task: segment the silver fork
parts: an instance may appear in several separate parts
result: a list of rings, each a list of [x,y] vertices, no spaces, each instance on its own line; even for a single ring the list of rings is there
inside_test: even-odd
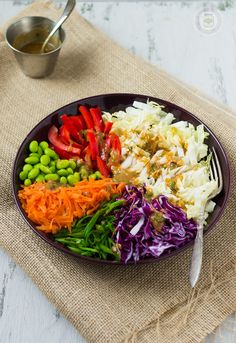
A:
[[[223,181],[221,169],[218,157],[213,146],[212,150],[213,154],[212,155],[210,169],[210,179],[218,182],[218,188],[208,196],[207,201],[203,205],[201,209],[199,222],[198,226],[197,233],[194,243],[192,258],[191,262],[190,277],[190,283],[192,288],[195,286],[199,278],[200,273],[202,264],[203,246],[203,234],[204,218],[205,208],[208,202],[213,198],[220,193],[223,187]]]

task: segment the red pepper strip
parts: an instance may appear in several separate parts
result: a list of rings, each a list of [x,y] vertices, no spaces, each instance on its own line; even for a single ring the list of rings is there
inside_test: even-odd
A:
[[[76,155],[74,155],[57,147],[52,145],[51,148],[58,154],[60,158],[65,159],[72,159],[76,157]]]
[[[85,152],[84,158],[83,158],[86,164],[89,168],[92,168],[91,152],[91,148],[89,144],[84,150],[83,152]]]
[[[66,144],[66,145],[70,145],[74,147],[82,149],[83,146],[82,145],[75,142],[71,139],[70,134],[68,130],[65,125],[62,125],[60,128],[60,135],[59,135],[62,142]]]
[[[98,169],[104,177],[109,177],[110,175],[110,171],[107,165],[106,166],[106,162],[103,160],[102,159],[100,156],[97,156],[97,165]]]
[[[65,126],[66,125],[62,125],[60,128],[60,137],[63,143],[68,144],[66,145],[70,145],[71,140],[69,131],[67,129]]]
[[[89,111],[86,107],[87,106],[81,106],[80,105],[79,110],[81,113],[86,124],[88,130],[89,129],[93,129],[94,127],[93,121],[91,115]]]
[[[115,163],[119,163],[121,159],[121,145],[120,140],[118,136],[116,134],[112,133],[112,144],[113,158]]]
[[[58,130],[54,125],[49,129],[48,134],[48,138],[51,144],[55,147],[72,154],[75,155],[80,156],[81,149],[74,147],[70,145],[64,144],[61,140],[59,135],[58,134]]]
[[[81,135],[76,128],[70,118],[65,114],[61,116],[61,119],[72,137],[78,142],[81,143],[83,143],[83,139]]]
[[[96,159],[99,154],[99,150],[98,145],[95,134],[93,133],[95,132],[87,131],[87,140],[88,138],[91,154],[91,155],[92,160],[96,160]]]
[[[104,132],[104,123],[102,117],[100,108],[96,107],[97,108],[90,108],[90,112],[92,116],[94,124],[95,127],[97,131]]]
[[[109,134],[110,131],[112,127],[113,123],[114,122],[106,122],[105,125],[104,132],[105,134]]]
[[[81,115],[78,115],[74,116],[70,116],[69,118],[72,122],[78,131],[80,131],[86,129],[86,124],[82,116]]]

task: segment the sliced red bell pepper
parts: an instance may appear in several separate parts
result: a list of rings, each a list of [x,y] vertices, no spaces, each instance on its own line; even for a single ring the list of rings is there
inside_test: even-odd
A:
[[[58,134],[58,130],[54,125],[49,129],[48,134],[48,138],[50,142],[53,146],[62,150],[70,153],[74,155],[80,156],[81,150],[82,149],[77,148],[67,144],[63,143],[59,135]]]
[[[90,149],[91,155],[92,160],[96,160],[96,159],[99,154],[99,150],[98,145],[95,134],[91,131],[87,131],[87,138],[89,142]]]
[[[103,121],[101,112],[100,108],[96,107],[97,108],[90,108],[90,113],[91,113],[94,124],[94,126],[97,131],[104,132],[104,123]]]
[[[83,118],[85,122],[87,127],[85,128],[89,129],[93,129],[94,127],[94,125],[91,114],[90,113],[86,106],[79,106],[79,110],[82,115]]]
[[[69,131],[67,129],[65,126],[66,125],[62,125],[60,128],[60,137],[63,143],[68,144],[66,145],[70,145],[71,140]]]
[[[105,125],[104,132],[105,134],[109,134],[110,131],[112,127],[113,123],[114,122],[106,122]]]
[[[72,122],[78,131],[80,131],[86,129],[86,124],[82,116],[81,115],[77,115],[75,116],[71,116],[69,117]]]
[[[52,145],[51,144],[51,148],[58,154],[60,158],[65,159],[72,159],[76,157],[76,155],[74,155],[57,147]]]
[[[75,139],[75,141],[79,143],[83,143],[83,139],[81,134],[74,125],[74,124],[69,117],[65,114],[61,116],[61,121],[62,119],[63,123],[69,132],[71,136]]]
[[[103,176],[108,177],[110,176],[110,171],[105,161],[99,156],[97,156],[97,165],[98,169],[101,173]]]

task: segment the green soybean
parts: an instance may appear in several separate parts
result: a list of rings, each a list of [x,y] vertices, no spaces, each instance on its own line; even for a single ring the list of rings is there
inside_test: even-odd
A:
[[[65,176],[61,176],[60,178],[60,182],[64,184],[68,183],[67,182],[67,178]]]
[[[73,186],[73,185],[79,181],[78,178],[73,175],[69,175],[67,178],[69,184]]]
[[[69,160],[69,167],[74,170],[75,170],[75,169],[77,165],[75,161],[73,160]]]
[[[80,172],[80,174],[82,179],[87,179],[88,177],[88,172],[85,168],[81,167]]]
[[[30,179],[25,179],[24,184],[26,186],[30,186],[32,183]]]
[[[70,167],[66,169],[69,175],[72,175],[73,173],[72,167],[71,169]]]
[[[40,161],[42,165],[47,166],[50,162],[50,157],[47,155],[43,155],[40,157]]]
[[[40,166],[39,164],[39,167],[40,171],[44,173],[45,174],[51,174],[51,169],[50,171],[49,167],[45,166],[41,164]]]
[[[39,145],[37,153],[40,155],[38,156],[42,156],[43,155],[43,151],[41,147]]]
[[[30,152],[29,157],[34,156],[39,158],[40,160],[40,157],[38,153],[31,153]]]
[[[45,181],[45,179],[44,175],[40,174],[39,174],[36,179],[35,181],[37,182],[41,182]]]
[[[45,175],[45,180],[47,181],[51,180],[52,181],[58,181],[59,179],[59,175],[57,174],[49,174]]]
[[[65,169],[69,167],[69,161],[67,160],[58,160],[57,159],[56,164],[57,169]]]
[[[26,158],[25,161],[28,165],[29,164],[33,165],[38,163],[39,161],[39,157],[35,156],[30,156]]]
[[[100,172],[98,171],[95,172],[96,178],[97,179],[101,179],[102,176]]]
[[[55,173],[56,171],[56,167],[54,166],[50,166],[52,167],[49,167],[51,173]]]
[[[35,140],[34,140],[30,143],[29,148],[30,152],[35,153],[38,151],[38,142]]]
[[[89,180],[92,179],[96,180],[96,176],[95,173],[90,175],[89,176]]]
[[[59,169],[57,172],[58,175],[63,176],[68,176],[68,171],[65,169]]]
[[[28,175],[28,172],[23,170],[23,171],[20,172],[19,176],[20,180],[25,181],[23,180],[27,179]]]
[[[28,164],[25,164],[23,167],[23,171],[26,171],[27,173],[33,168],[32,165]]]
[[[56,162],[52,160],[51,160],[49,164],[50,167],[55,166],[56,166]]]
[[[39,174],[39,168],[35,167],[30,171],[29,171],[28,175],[28,179],[35,179]]]
[[[73,174],[74,176],[78,181],[77,182],[81,180],[80,173],[78,172],[76,172]]]
[[[44,153],[46,155],[53,159],[58,159],[58,155],[53,150],[49,148],[45,148]]]
[[[43,142],[40,142],[39,146],[41,147],[44,152],[46,148],[48,148],[49,145],[48,144],[46,141],[41,141]]]

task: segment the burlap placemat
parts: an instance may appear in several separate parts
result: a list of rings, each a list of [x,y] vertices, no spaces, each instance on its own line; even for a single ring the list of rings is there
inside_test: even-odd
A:
[[[35,80],[28,78],[21,73],[11,52],[3,40],[0,44],[0,84],[1,96],[0,119],[0,174],[1,178],[0,201],[0,244],[33,280],[47,297],[75,326],[89,342],[104,343],[133,342],[190,343],[199,342],[221,322],[225,317],[236,309],[235,257],[236,253],[235,185],[227,208],[221,220],[214,230],[205,238],[204,260],[200,283],[195,291],[191,291],[188,280],[191,249],[157,264],[125,267],[95,265],[81,262],[56,251],[37,237],[22,220],[12,198],[10,174],[17,149],[29,131],[38,121],[57,108],[74,100],[84,97],[101,93],[124,92],[135,92],[164,98],[181,106],[194,113],[214,131],[223,144],[231,160],[233,173],[235,176],[236,143],[234,139],[236,131],[236,121],[231,111],[215,104],[191,88],[187,87],[164,72],[135,57],[117,45],[75,12],[65,25],[67,39],[62,51],[54,74],[47,79]],[[51,3],[40,2],[27,7],[20,15],[41,15],[56,19],[60,14]]]

